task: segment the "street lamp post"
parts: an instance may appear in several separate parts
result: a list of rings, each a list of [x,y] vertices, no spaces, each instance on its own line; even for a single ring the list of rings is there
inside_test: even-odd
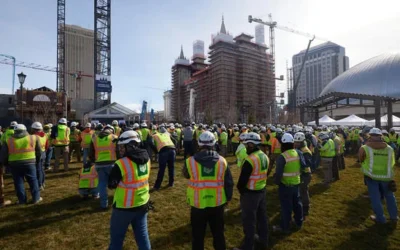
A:
[[[23,124],[23,85],[25,81],[26,77],[26,75],[22,72],[17,75],[20,83],[20,90],[21,94],[20,92],[21,104],[21,124]]]

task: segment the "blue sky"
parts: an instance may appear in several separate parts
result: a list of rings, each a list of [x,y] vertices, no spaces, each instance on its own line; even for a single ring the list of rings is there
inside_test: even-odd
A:
[[[247,22],[248,14],[267,19],[270,12],[279,24],[327,38],[345,47],[352,66],[369,58],[385,52],[400,50],[400,1],[392,0],[383,0],[378,2],[370,0],[248,0],[212,0],[194,1],[172,0],[112,0],[112,79],[113,89],[112,100],[138,110],[143,99],[149,102],[150,107],[159,110],[163,109],[163,89],[169,89],[171,85],[171,67],[180,50],[180,46],[183,45],[185,56],[191,57],[193,40],[204,40],[207,53],[211,35],[219,31],[222,15],[224,15],[227,30],[234,35],[244,32],[254,34],[254,25]],[[1,0],[0,11],[0,54],[8,54],[14,56],[17,60],[51,66],[56,66],[56,0]],[[292,55],[305,48],[308,42],[307,38],[283,31],[276,30],[276,67],[277,75],[286,74],[286,60],[291,60]],[[78,25],[87,28],[93,28],[93,0],[66,0],[66,23]],[[26,85],[29,89],[45,85],[55,90],[57,76],[53,73],[17,67],[17,74],[21,71],[27,74]],[[12,66],[0,64],[0,93],[11,93]],[[286,82],[278,83],[278,91],[286,89]],[[266,41],[268,41],[268,33],[266,28]]]

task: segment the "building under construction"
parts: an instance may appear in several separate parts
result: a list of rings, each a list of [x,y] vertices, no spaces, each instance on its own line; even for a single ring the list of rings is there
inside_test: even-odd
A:
[[[226,31],[224,20],[222,20],[220,32],[212,36],[209,54],[209,62],[205,64],[204,48],[201,52],[201,41],[195,41],[193,49],[194,53],[191,64],[184,56],[183,50],[172,68],[172,117],[177,121],[218,122],[230,123],[243,122],[269,122],[273,111],[270,107],[274,102],[276,93],[273,69],[274,65],[270,54],[266,53],[267,47],[262,42],[256,43],[252,42],[253,36],[243,33],[234,37]],[[261,41],[264,39],[255,39]]]

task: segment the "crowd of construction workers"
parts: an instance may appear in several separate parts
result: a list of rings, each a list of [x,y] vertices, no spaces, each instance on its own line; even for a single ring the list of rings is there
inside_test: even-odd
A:
[[[400,154],[400,138],[392,128],[389,132],[377,128],[319,127],[310,127],[299,124],[288,126],[281,125],[221,124],[208,125],[191,123],[179,124],[158,124],[136,123],[131,126],[113,121],[110,125],[89,123],[83,125],[61,118],[56,125],[33,122],[29,131],[25,125],[13,122],[3,132],[1,138],[1,176],[0,203],[2,207],[12,203],[3,196],[3,171],[12,175],[19,204],[28,204],[28,199],[24,186],[24,181],[28,182],[32,199],[30,203],[36,204],[42,201],[40,193],[45,192],[46,174],[50,171],[57,173],[62,159],[64,172],[69,170],[69,162],[80,163],[78,190],[83,199],[98,199],[102,210],[113,207],[110,224],[110,249],[122,249],[128,226],[132,225],[138,249],[151,249],[147,225],[147,215],[152,206],[149,193],[161,191],[166,168],[168,168],[168,188],[174,188],[176,156],[181,154],[185,160],[180,172],[187,181],[186,201],[190,206],[190,216],[192,231],[192,249],[204,249],[204,238],[208,224],[213,236],[213,247],[218,250],[227,249],[224,234],[224,214],[233,194],[234,181],[226,157],[235,155],[240,172],[236,185],[240,195],[240,207],[244,238],[240,246],[234,249],[250,250],[256,247],[265,250],[268,246],[269,230],[285,234],[301,228],[310,211],[311,203],[308,188],[314,172],[320,167],[324,176],[322,184],[327,186],[340,179],[340,170],[346,169],[344,156],[353,154],[358,156],[374,215],[369,217],[377,223],[386,223],[381,199],[385,198],[391,222],[398,222],[397,207],[395,198],[394,165]],[[268,177],[272,174],[272,182],[278,186],[281,219],[279,225],[268,225],[266,200],[268,196],[266,189]],[[151,189],[149,181],[151,162],[158,162],[157,177]],[[115,189],[113,203],[108,205],[108,189]],[[49,164],[54,156],[54,165]]]

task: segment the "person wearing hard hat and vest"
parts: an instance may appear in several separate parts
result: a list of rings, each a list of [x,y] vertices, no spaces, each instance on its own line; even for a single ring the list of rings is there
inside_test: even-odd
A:
[[[361,168],[364,175],[364,179],[367,185],[372,208],[375,214],[370,216],[371,219],[377,223],[386,223],[386,221],[381,200],[382,195],[385,199],[388,212],[390,217],[390,221],[397,224],[398,218],[397,202],[394,193],[396,190],[396,184],[394,180],[395,171],[394,167],[395,161],[394,150],[382,140],[382,133],[380,129],[376,128],[372,128],[369,132],[370,137],[365,144],[359,150],[359,159],[361,163]]]
[[[26,127],[22,124],[15,125],[15,133],[10,137],[2,148],[1,155],[1,161],[2,165],[7,165],[10,167],[18,200],[18,204],[27,204],[27,198],[24,186],[24,180],[28,181],[32,198],[32,203],[36,204],[42,201],[36,172],[36,163],[41,157],[41,149],[40,142],[37,137],[38,136],[28,134]]]
[[[192,156],[194,153],[193,149],[194,147],[194,143],[192,142],[193,138],[193,134],[194,132],[191,126],[190,127],[190,123],[187,123],[185,128],[182,132],[183,140],[184,156],[184,160],[185,158],[186,160],[187,156]]]
[[[306,167],[301,169],[300,181],[299,190],[301,199],[303,207],[303,219],[304,217],[309,215],[310,199],[309,194],[309,190],[308,186],[311,181],[311,174],[312,158],[312,154],[311,150],[307,147],[305,134],[302,132],[297,132],[294,136],[294,148],[302,152],[304,158],[304,162],[306,165]]]
[[[239,127],[233,127],[233,135],[231,139],[233,154],[235,155],[236,151],[237,153],[237,149],[239,146],[239,142],[240,144],[239,137],[240,133],[239,131]]]
[[[68,171],[69,155],[69,142],[70,130],[67,126],[67,121],[65,118],[61,118],[58,123],[58,125],[53,127],[52,130],[51,134],[52,144],[54,147],[55,161],[54,168],[54,172],[58,172],[59,170],[60,157],[63,156],[64,171]]]
[[[231,200],[233,192],[233,179],[226,160],[216,152],[214,148],[216,139],[212,132],[206,131],[201,134],[198,139],[199,152],[185,160],[184,166],[182,170],[184,178],[189,179],[186,195],[188,204],[191,206],[190,218],[192,231],[192,250],[204,250],[204,240],[207,224],[209,224],[213,237],[213,245],[215,250],[226,250],[226,245],[224,231],[224,207]]]
[[[244,240],[241,246],[236,249],[247,250],[253,250],[256,244],[255,241],[256,231],[258,236],[258,241],[257,243],[261,249],[266,249],[268,244],[268,221],[266,207],[266,189],[267,173],[269,165],[269,160],[267,156],[259,147],[261,140],[260,136],[254,132],[250,132],[245,135],[243,143],[244,143],[248,155],[244,161],[237,185],[240,195],[240,203],[242,222],[244,234]]]
[[[92,195],[92,198],[97,199],[99,198],[98,183],[98,175],[95,166],[92,162],[87,162],[87,163],[83,165],[82,169],[80,170],[79,179],[79,187],[78,191],[81,196],[85,199],[87,199],[89,195]]]
[[[46,158],[44,164],[44,169],[46,170],[50,170],[50,165],[51,159],[53,155],[53,149],[54,149],[51,142],[51,129],[53,125],[50,123],[48,124],[46,124],[43,128],[44,132],[46,135],[48,142],[48,147],[46,151]]]
[[[266,127],[261,127],[261,130],[259,134],[260,134],[261,142],[260,147],[262,151],[266,154],[267,154],[268,148],[268,140],[269,136],[267,132]]]
[[[276,159],[279,157],[282,151],[281,150],[281,145],[280,141],[283,134],[283,130],[280,128],[279,127],[276,131],[273,137],[271,137],[271,148],[270,155],[269,155],[271,160],[270,165],[270,167],[268,173],[268,177],[275,166]]]
[[[109,250],[118,250],[122,249],[125,236],[129,225],[132,225],[136,243],[138,249],[143,250],[150,250],[151,248],[147,225],[147,215],[149,208],[149,201],[150,197],[149,190],[149,178],[151,166],[150,159],[146,150],[139,147],[141,141],[137,132],[133,131],[126,131],[119,136],[118,141],[118,146],[119,154],[123,157],[116,161],[111,171],[108,183],[109,189],[116,189],[114,194],[113,207],[110,224],[110,241]]]
[[[81,143],[82,139],[81,136],[81,132],[77,127],[78,124],[75,122],[71,122],[70,130],[70,134],[69,139],[70,137],[69,154],[69,160],[71,163],[72,159],[71,157],[73,152],[75,152],[78,164],[81,160]]]
[[[107,185],[109,176],[112,168],[114,164],[117,159],[117,152],[115,140],[118,138],[114,134],[114,128],[110,125],[106,125],[102,131],[97,136],[95,135],[93,136],[89,152],[89,157],[90,161],[95,163],[95,168],[98,174],[99,181],[98,186],[99,191],[100,195],[100,206],[103,210],[108,208],[108,200]]]
[[[10,125],[5,131],[2,135],[1,138],[1,144],[4,145],[7,143],[8,138],[9,138],[14,134],[14,130],[17,124],[17,123],[18,122],[14,121],[10,123]]]
[[[226,128],[227,127],[223,126],[221,128],[220,139],[219,137],[220,143],[219,142],[222,156],[225,157],[227,156],[228,144],[228,133],[226,132]]]
[[[245,159],[248,155],[247,156],[247,151],[245,146],[243,142],[244,141],[246,137],[246,133],[239,135],[239,141],[240,143],[236,150],[235,154],[237,159],[237,166],[240,168],[242,165]]]
[[[336,155],[336,149],[334,141],[332,140],[327,132],[322,132],[318,134],[318,138],[321,142],[318,146],[321,160],[320,163],[324,173],[324,179],[323,184],[328,185],[333,181],[333,168],[332,163],[333,165],[333,159]]]
[[[84,130],[81,133],[81,139],[82,139],[81,143],[81,147],[83,150],[83,163],[85,166],[86,162],[87,164],[90,147],[90,146],[94,132],[91,128],[91,123],[87,123]]]
[[[155,152],[158,152],[159,168],[156,181],[154,185],[153,190],[159,190],[161,186],[163,179],[165,170],[168,164],[168,175],[169,177],[168,182],[169,182],[168,186],[173,188],[174,180],[174,167],[176,155],[175,146],[171,139],[171,135],[167,131],[165,127],[160,125],[159,128],[159,133],[152,135],[153,140],[152,147]]]
[[[141,127],[140,132],[141,130],[142,139],[141,137],[142,146],[145,150],[146,149],[149,155],[149,156],[151,160],[152,155],[151,152],[152,150],[148,141],[151,139],[151,133],[149,129],[148,130],[147,125],[144,121],[140,126]]]
[[[292,135],[286,132],[281,138],[282,146],[282,154],[276,159],[276,172],[274,176],[274,182],[279,186],[278,191],[281,209],[281,221],[280,225],[274,226],[273,230],[277,232],[289,233],[290,227],[292,220],[292,213],[294,213],[294,223],[298,228],[302,228],[303,218],[303,212],[299,189],[299,186],[301,182],[301,172],[306,166],[302,153],[294,148],[294,139]]]
[[[117,120],[113,120],[111,125],[113,126],[115,132],[113,133],[118,137],[119,137],[121,133],[121,126],[120,128]]]
[[[176,143],[177,149],[177,154],[180,154],[182,146],[182,128],[181,130],[182,126],[178,123],[175,123],[175,130],[177,137],[177,145]]]
[[[45,184],[45,177],[44,164],[46,156],[46,151],[48,148],[48,139],[46,135],[43,131],[42,123],[38,122],[34,122],[31,127],[32,133],[32,134],[37,136],[38,140],[40,141],[41,151],[41,155],[40,160],[36,162],[36,166],[39,189],[44,190]]]

